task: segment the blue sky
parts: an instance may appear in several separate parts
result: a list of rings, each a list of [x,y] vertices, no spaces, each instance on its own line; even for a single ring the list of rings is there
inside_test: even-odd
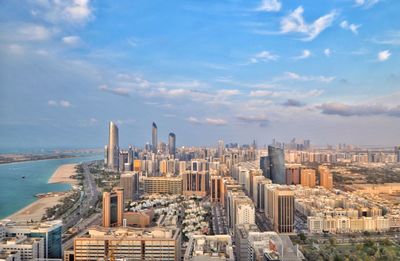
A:
[[[224,1],[204,0],[169,1],[137,0],[104,1],[76,0],[37,0],[17,1],[7,0],[0,3],[0,147],[101,147],[107,141],[107,122],[113,120],[119,125],[121,145],[142,145],[150,140],[152,121],[158,122],[160,140],[166,141],[169,131],[176,132],[178,145],[211,145],[221,138],[228,142],[250,143],[255,138],[259,144],[268,144],[274,136],[277,140],[311,139],[314,144],[332,144],[343,142],[364,145],[392,145],[400,143],[400,18],[400,0],[340,0],[332,1],[292,0],[228,0]]]

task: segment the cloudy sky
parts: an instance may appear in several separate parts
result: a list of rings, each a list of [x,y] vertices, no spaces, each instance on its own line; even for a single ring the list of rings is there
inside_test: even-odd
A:
[[[228,142],[250,143],[255,138],[259,144],[267,144],[274,138],[285,141],[293,137],[311,139],[314,144],[334,144],[340,142],[364,145],[392,145],[400,143],[400,0],[338,0],[334,1],[296,0],[184,0],[125,0],[111,1],[89,0],[2,0],[0,7],[0,147],[42,147],[57,146],[80,147],[102,147],[107,141],[107,122],[113,119],[119,126],[121,144],[143,145],[151,139],[151,124],[154,120],[159,128],[159,140],[166,141],[169,131],[176,132],[178,145],[211,145],[221,138]]]

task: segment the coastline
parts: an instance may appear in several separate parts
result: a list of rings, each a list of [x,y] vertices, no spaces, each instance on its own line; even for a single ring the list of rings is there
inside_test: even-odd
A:
[[[40,221],[43,216],[46,212],[46,208],[50,208],[60,203],[60,201],[71,194],[71,190],[63,192],[54,192],[46,193],[44,197],[38,198],[35,201],[5,218],[4,219],[18,222],[25,221]],[[53,175],[49,178],[48,183],[64,183],[69,184],[72,186],[77,184],[77,180],[70,178],[70,176],[76,174],[75,166],[78,164],[65,164],[60,166],[54,171]]]

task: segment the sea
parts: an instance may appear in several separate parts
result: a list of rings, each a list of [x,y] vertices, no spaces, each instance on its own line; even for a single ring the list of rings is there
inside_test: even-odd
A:
[[[0,164],[0,220],[14,213],[35,201],[37,199],[34,195],[41,193],[65,191],[70,189],[72,185],[59,183],[55,184],[48,184],[48,181],[58,167],[65,164],[69,164],[85,162],[101,159],[101,155],[96,155],[92,154],[91,156],[83,156],[70,158],[30,161],[4,164]]]

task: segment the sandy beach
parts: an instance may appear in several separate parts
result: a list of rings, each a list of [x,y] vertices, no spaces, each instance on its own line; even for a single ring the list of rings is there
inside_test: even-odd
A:
[[[77,184],[77,180],[69,178],[71,177],[69,176],[75,175],[75,166],[78,164],[66,164],[57,168],[57,169],[51,177],[48,182],[49,183],[67,183],[72,185]]]
[[[32,203],[8,217],[5,219],[10,219],[14,221],[29,221],[31,220],[36,221],[40,221],[42,217],[46,212],[46,209],[52,207],[56,205],[65,197],[72,192],[55,192],[42,198],[38,198],[35,202]],[[75,168],[76,164],[66,164],[59,167],[53,174],[47,183],[67,183],[73,185],[78,183],[75,179],[71,179],[70,176],[75,174]]]
[[[38,199],[34,202],[32,203],[8,217],[5,219],[8,219],[19,222],[20,221],[29,221],[31,220],[36,221],[40,221],[43,216],[46,212],[46,208],[50,208],[58,204],[60,200],[67,196],[70,192],[64,193],[66,192],[59,192],[61,193],[56,193],[55,195]]]

